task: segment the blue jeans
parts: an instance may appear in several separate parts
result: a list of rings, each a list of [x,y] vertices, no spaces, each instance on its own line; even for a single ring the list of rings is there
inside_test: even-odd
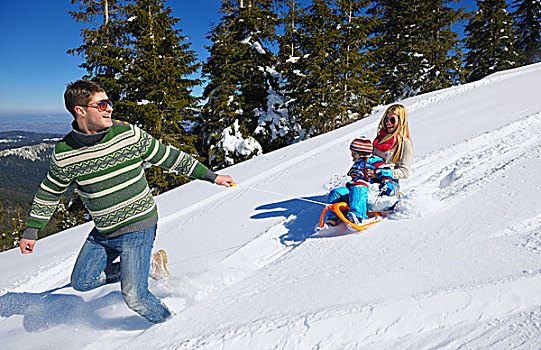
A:
[[[151,253],[156,231],[156,226],[148,229],[124,234],[111,238],[104,235],[94,228],[85,242],[77,258],[71,277],[71,283],[73,288],[78,291],[88,291],[107,284],[120,282],[122,294],[127,305],[150,322],[157,323],[165,321],[171,314],[168,308],[154,295],[148,289],[148,279]],[[119,256],[120,262],[112,263]]]

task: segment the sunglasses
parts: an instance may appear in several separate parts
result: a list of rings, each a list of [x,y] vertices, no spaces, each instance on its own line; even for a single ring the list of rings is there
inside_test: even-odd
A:
[[[385,117],[384,121],[385,123],[390,122],[388,123],[394,124],[398,121],[397,120],[395,117]]]
[[[111,100],[109,99],[106,99],[87,105],[87,107],[92,107],[96,108],[99,112],[103,112],[106,111],[108,106],[109,106],[112,108],[113,108],[113,104]]]

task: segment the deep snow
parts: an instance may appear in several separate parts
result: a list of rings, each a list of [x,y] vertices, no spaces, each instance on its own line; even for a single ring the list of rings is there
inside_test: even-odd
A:
[[[152,326],[125,306],[117,284],[84,293],[75,292],[68,284],[75,257],[91,227],[89,223],[38,241],[33,254],[24,256],[16,249],[0,254],[0,334],[3,349],[434,349],[541,349],[541,210],[539,206],[541,159],[541,63],[495,74],[480,81],[404,100],[415,150],[410,179],[401,183],[405,196],[396,214],[363,232],[319,238],[310,235],[323,207],[315,202],[323,201],[330,187],[341,184],[351,163],[348,148],[351,139],[363,135],[373,138],[384,106],[367,118],[346,127],[230,167],[222,172],[232,175],[240,186],[227,189],[197,181],[157,197],[160,219],[155,247],[167,249],[175,285],[169,290],[151,280],[151,288],[177,314],[166,323]]]

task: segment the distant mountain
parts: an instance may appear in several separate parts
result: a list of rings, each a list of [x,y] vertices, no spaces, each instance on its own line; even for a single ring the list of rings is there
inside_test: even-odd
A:
[[[26,194],[30,193],[33,194],[41,182],[47,171],[50,159],[50,155],[55,143],[63,136],[58,134],[38,133],[19,131],[12,131],[8,132],[0,132],[0,189],[8,190]],[[0,201],[5,202],[4,198],[0,197]]]
[[[42,143],[48,144],[57,142],[64,135],[55,133],[40,133],[25,131],[8,131],[6,132],[0,132],[0,151],[10,149],[20,148],[26,146],[31,146],[36,145]]]
[[[61,134],[39,133],[20,131],[11,131],[7,132],[0,132],[0,203],[2,203],[2,209],[6,210],[8,214],[0,224],[0,231],[3,231],[9,223],[9,213],[14,213],[19,206],[22,214],[26,215],[29,211],[33,196],[47,173],[50,161],[50,156],[55,144],[62,136]]]
[[[47,155],[54,147],[54,143],[47,143],[43,142],[36,145],[26,146],[21,147],[17,148],[7,149],[0,152],[0,158],[4,157],[5,158],[12,156],[32,161],[38,161],[47,159]]]

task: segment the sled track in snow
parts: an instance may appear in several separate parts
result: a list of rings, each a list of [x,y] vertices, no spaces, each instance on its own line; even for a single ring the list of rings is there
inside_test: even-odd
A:
[[[337,306],[319,311],[275,318],[268,318],[231,328],[224,328],[212,331],[195,338],[185,340],[175,345],[167,344],[173,349],[218,349],[233,344],[239,348],[259,349],[257,344],[275,344],[275,348],[284,349],[306,349],[314,347],[328,349],[354,349],[367,347],[371,349],[403,349],[436,348],[448,349],[467,348],[468,342],[492,333],[492,338],[486,342],[507,344],[515,348],[526,340],[531,327],[523,327],[519,321],[526,320],[540,328],[541,312],[537,305],[541,304],[541,296],[535,287],[541,284],[541,270],[524,276],[462,289],[458,288],[425,295],[415,295],[408,298],[389,300],[379,300],[357,305]],[[504,337],[507,333],[498,328],[501,320],[517,319],[513,337],[509,339]],[[331,335],[323,331],[336,324],[348,325]],[[137,345],[129,343],[129,348]],[[448,338],[444,335],[453,334]]]
[[[284,246],[280,241],[280,237],[288,231],[286,224],[290,221],[295,219],[295,216],[291,216],[286,220],[273,226],[264,233],[253,240],[250,241],[224,259],[212,269],[199,276],[191,282],[196,286],[197,291],[194,297],[195,301],[203,300],[212,294],[232,284],[240,282],[262,268],[268,266],[293,249],[293,246]]]
[[[424,156],[413,164],[413,170],[411,178],[415,179],[410,184],[411,190],[409,194],[414,195],[419,195],[432,198],[432,202],[436,201],[447,207],[455,205],[473,192],[485,187],[486,183],[496,176],[503,176],[506,169],[514,165],[517,160],[541,158],[541,140],[538,136],[541,132],[541,112],[530,116],[502,127],[494,131],[482,134]],[[439,169],[435,172],[428,169]]]
[[[495,318],[485,321],[466,324],[448,329],[441,329],[430,332],[419,339],[418,335],[413,335],[404,337],[394,344],[387,348],[400,349],[447,349],[451,350],[458,349],[478,349],[505,350],[509,349],[524,350],[541,349],[541,344],[537,336],[541,330],[541,309],[538,305],[523,311],[514,314]]]
[[[534,216],[517,224],[508,227],[499,235],[519,235],[523,236],[522,246],[529,250],[538,252],[541,251],[541,213]]]

